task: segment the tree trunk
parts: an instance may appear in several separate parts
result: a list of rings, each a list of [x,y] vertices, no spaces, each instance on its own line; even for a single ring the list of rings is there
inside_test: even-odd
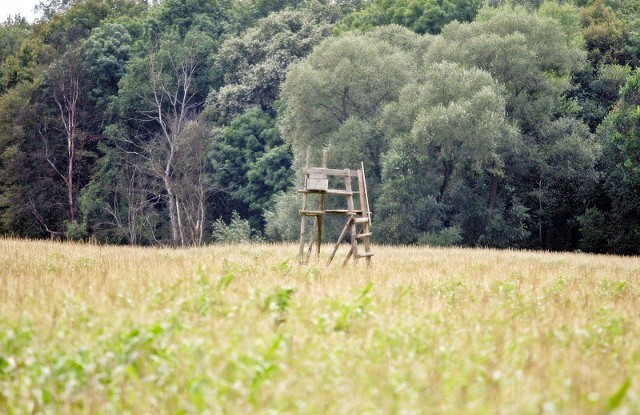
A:
[[[75,161],[78,133],[78,105],[80,97],[80,79],[82,75],[80,71],[80,66],[76,53],[70,53],[61,61],[52,67],[49,71],[49,75],[53,88],[53,98],[60,112],[60,119],[64,128],[64,132],[67,142],[67,148],[68,156],[66,173],[64,179],[67,189],[67,201],[69,208],[68,216],[71,221],[75,221],[76,205],[76,198],[74,186]]]
[[[494,210],[497,202],[498,189],[499,179],[496,175],[492,174],[490,174],[490,187],[489,196],[488,209],[490,210]]]
[[[438,204],[443,200],[444,194],[449,184],[453,171],[454,164],[452,160],[443,161],[443,179],[437,199]]]
[[[172,191],[169,178],[165,176],[164,180],[165,188],[166,193],[167,191],[169,210],[170,222],[171,226],[172,244],[175,247],[177,247],[179,239],[179,233],[177,216],[176,205],[176,199]]]
[[[72,130],[69,134],[70,136],[68,140],[68,155],[67,184],[67,196],[70,210],[69,215],[71,221],[75,221],[75,211],[76,211],[74,191],[74,183],[73,176],[74,172],[75,150],[75,131]]]
[[[541,247],[542,247],[543,243],[543,220],[542,222],[543,206],[542,193],[543,189],[542,187],[543,183],[541,178],[538,183],[539,187],[538,199],[539,205],[538,230],[538,235]]]

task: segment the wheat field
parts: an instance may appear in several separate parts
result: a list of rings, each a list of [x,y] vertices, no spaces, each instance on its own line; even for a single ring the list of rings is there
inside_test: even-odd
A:
[[[323,261],[300,267],[296,262],[297,246],[258,244],[182,249],[134,248],[0,239],[0,413],[9,414],[550,414],[640,414],[640,262],[639,258],[516,251],[375,246],[372,266],[325,266]]]

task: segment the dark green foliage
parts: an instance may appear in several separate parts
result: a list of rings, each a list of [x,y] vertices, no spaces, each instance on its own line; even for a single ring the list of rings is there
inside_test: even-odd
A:
[[[602,64],[598,68],[594,69],[590,66],[579,72],[574,76],[574,82],[578,86],[568,93],[567,96],[580,106],[577,112],[581,119],[585,121],[589,126],[592,132],[594,132],[611,110],[618,99],[618,93],[620,88],[624,83],[632,69],[628,66],[623,66],[615,64]]]
[[[31,29],[26,19],[19,16],[13,18],[9,17],[6,21],[0,24],[0,93],[4,92],[9,83],[9,73],[4,73],[10,71],[10,65],[5,66],[5,62],[15,54],[19,49],[21,45],[28,37],[31,32]]]
[[[395,242],[414,243],[419,241],[454,240],[468,244],[477,244],[489,223],[497,223],[498,219],[490,220],[494,215],[500,217],[497,189],[498,180],[506,175],[505,160],[519,144],[515,129],[510,125],[504,115],[504,101],[502,89],[487,72],[475,69],[467,70],[458,65],[444,62],[426,68],[421,83],[405,86],[398,102],[387,106],[383,123],[392,137],[391,148],[384,163],[382,193],[379,204],[381,221],[394,224],[391,228],[383,226],[390,240]]]
[[[40,125],[40,120],[47,119],[46,108],[32,103],[42,92],[38,86],[30,83],[22,83],[0,96],[0,229],[5,233],[30,237],[59,237],[63,230],[63,221],[67,219],[65,211],[64,194],[64,186],[59,176],[47,161],[42,138],[47,133],[46,126]]]
[[[224,86],[210,96],[210,116],[226,124],[248,108],[257,107],[273,116],[276,112],[275,103],[278,97],[280,84],[284,79],[288,66],[310,53],[314,46],[330,35],[336,17],[328,8],[319,8],[312,10],[288,10],[272,14],[260,20],[253,26],[240,35],[228,38],[222,45],[216,59],[218,68],[223,74]]]
[[[586,50],[588,51],[588,57],[593,66],[596,67],[601,63],[607,64],[624,62],[625,46],[628,34],[628,28],[624,21],[615,15],[614,11],[605,4],[604,0],[595,0],[593,4],[583,10],[581,22],[582,24]]]
[[[368,31],[377,26],[393,24],[404,26],[419,34],[429,33],[434,34],[439,33],[445,25],[455,20],[462,22],[468,22],[473,20],[483,2],[475,0],[374,0],[361,10],[356,11],[346,16],[336,29],[340,32],[356,29]]]
[[[603,253],[608,251],[608,238],[607,221],[606,216],[603,212],[596,208],[588,208],[585,213],[578,218],[581,233],[580,248],[588,252]]]
[[[245,217],[251,217],[251,226],[262,230],[262,211],[269,206],[274,194],[286,190],[289,186],[292,173],[291,167],[292,155],[289,145],[281,139],[272,117],[258,109],[251,109],[234,119],[214,145],[212,162],[215,177],[214,181],[216,188],[230,195],[230,209],[236,209]]]
[[[605,138],[603,162],[606,166],[606,175],[604,179],[604,188],[609,204],[608,208],[604,211],[592,209],[581,217],[582,245],[584,249],[604,250],[604,241],[607,240],[607,250],[623,254],[640,254],[640,104],[640,70],[634,70],[621,90],[619,103],[604,122],[600,132]]]
[[[130,57],[133,40],[127,29],[123,25],[115,23],[108,23],[93,30],[91,34],[82,44],[82,53],[87,65],[87,77],[92,80],[89,96],[96,106],[96,112],[104,114],[110,101],[118,92],[118,83],[125,73],[125,65]]]
[[[156,35],[165,32],[170,32],[174,31],[178,33],[183,37],[191,30],[195,30],[205,32],[210,36],[216,38],[224,33],[226,25],[229,19],[228,12],[231,8],[232,0],[163,0],[158,6],[154,8],[150,22]]]

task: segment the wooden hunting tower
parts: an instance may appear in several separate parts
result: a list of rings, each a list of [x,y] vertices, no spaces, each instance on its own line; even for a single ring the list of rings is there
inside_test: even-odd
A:
[[[303,194],[303,203],[300,211],[301,221],[299,260],[301,264],[308,263],[315,241],[316,247],[316,254],[319,258],[323,229],[323,222],[325,215],[339,215],[347,217],[346,222],[329,258],[326,265],[330,264],[347,232],[350,232],[351,247],[343,263],[344,266],[353,256],[355,263],[360,258],[366,258],[368,266],[373,255],[371,251],[371,214],[369,206],[364,167],[361,162],[361,168],[357,170],[343,169],[327,169],[327,151],[324,149],[322,167],[309,167],[309,156],[304,171],[304,187],[297,191]],[[325,209],[325,200],[327,196],[345,197],[346,201],[345,209]],[[307,217],[315,217],[315,222],[309,240],[308,251],[305,256]],[[309,209],[308,196],[312,194],[318,194],[318,209]],[[343,188],[330,188],[330,182],[336,181],[345,183]],[[364,243],[364,252],[360,254],[358,244],[359,239]],[[353,188],[353,179],[357,179],[357,189]],[[356,209],[355,200],[357,200],[359,205]],[[329,179],[337,176],[336,180]]]

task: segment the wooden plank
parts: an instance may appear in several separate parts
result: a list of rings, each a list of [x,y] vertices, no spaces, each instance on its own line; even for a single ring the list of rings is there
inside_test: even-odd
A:
[[[315,190],[317,189],[297,189],[298,194],[299,193],[313,193],[328,194],[337,195],[350,196],[354,194],[354,192],[352,191],[348,191],[337,189]]]
[[[354,215],[359,214],[362,212],[360,210],[356,210],[350,211],[346,209],[328,209],[324,211],[324,212],[328,214],[345,215]]]
[[[375,254],[372,252],[364,252],[366,253],[358,254],[359,259],[360,258],[369,258],[373,256]]]
[[[342,169],[333,169],[318,167],[308,167],[303,170],[303,173],[307,175],[316,174],[324,175],[329,176],[333,176],[346,177],[344,176],[357,177],[358,175],[358,170]]]
[[[300,210],[300,215],[313,216],[323,215],[325,213],[324,211],[308,210]]]
[[[359,239],[360,239],[364,238],[369,237],[373,234],[370,232],[366,232],[368,233],[362,233],[357,235],[356,237]]]
[[[314,224],[311,230],[309,243],[308,250],[305,263],[309,263],[314,242],[315,227],[317,223],[317,218],[319,217],[315,217]]]
[[[301,215],[311,216],[315,216],[327,214],[336,215],[353,215],[360,214],[360,210],[351,211],[345,210],[332,209],[323,211],[317,210],[300,210],[299,213]]]
[[[354,222],[360,224],[365,223],[369,223],[369,218],[367,217],[364,217],[360,218],[355,218]]]
[[[323,228],[323,224],[324,214],[314,216],[316,217],[317,229],[316,235],[317,237],[316,248],[316,256],[319,260],[322,240]],[[324,211],[324,195],[320,195],[318,210],[322,212]]]
[[[329,189],[324,193],[329,194],[338,195],[351,196],[355,193],[353,191],[334,189]]]
[[[308,173],[308,178],[311,179],[328,179],[327,175],[323,174],[314,173],[310,173],[309,175]]]
[[[306,189],[308,190],[323,191],[323,192],[328,190],[328,178],[324,177],[325,178],[318,178],[308,177],[306,181]]]

